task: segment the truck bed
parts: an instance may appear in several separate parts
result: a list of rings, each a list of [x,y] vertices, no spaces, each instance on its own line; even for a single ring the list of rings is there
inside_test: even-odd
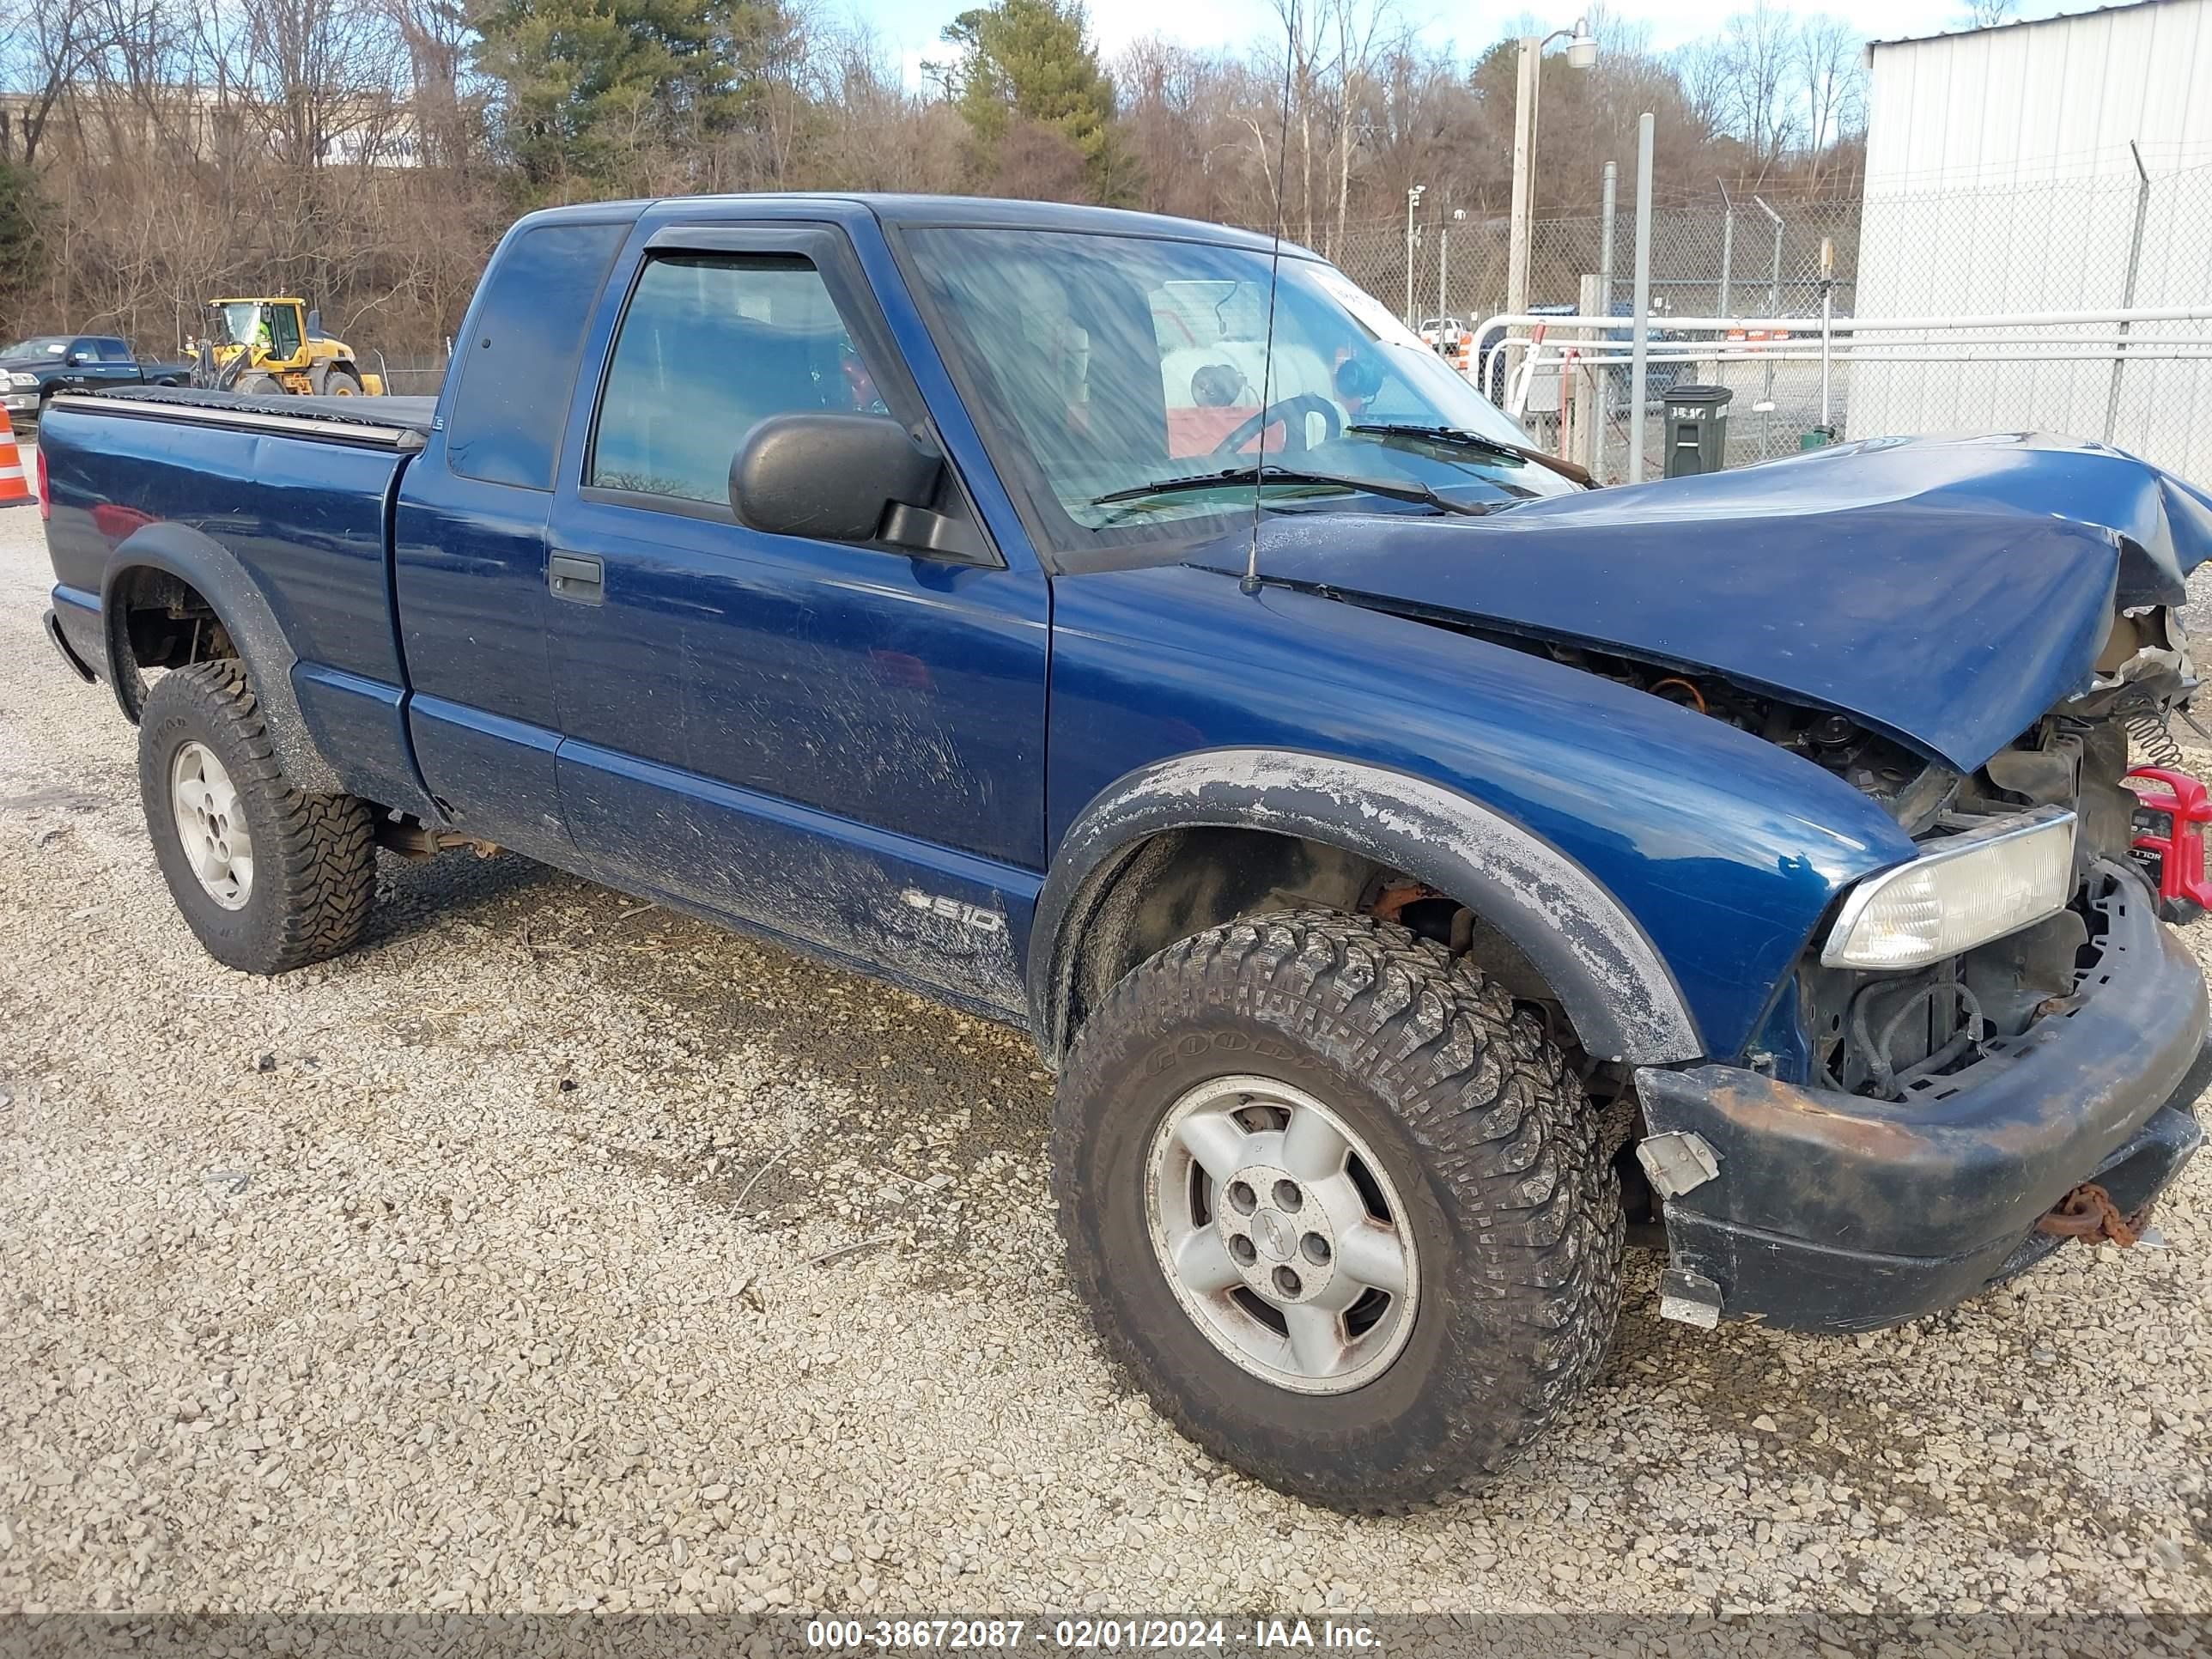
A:
[[[283,760],[317,790],[343,789],[384,802],[417,805],[421,791],[400,720],[405,678],[393,623],[389,502],[397,480],[432,430],[432,398],[247,397],[197,389],[137,389],[57,397],[42,441],[55,495],[48,542],[58,579],[53,595],[58,631],[82,662],[106,665],[108,576],[126,544],[131,564],[167,573],[213,603],[258,672],[256,691],[272,707],[271,730],[301,736]],[[127,711],[143,693],[135,672],[115,689]]]

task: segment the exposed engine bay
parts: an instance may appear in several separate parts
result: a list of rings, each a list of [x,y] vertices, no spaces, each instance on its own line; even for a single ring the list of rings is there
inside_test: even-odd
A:
[[[2029,927],[1915,972],[1872,972],[1822,966],[1817,945],[1806,955],[1793,988],[1805,1044],[1802,1080],[1820,1089],[1901,1101],[1979,1061],[2072,998],[2097,961],[2107,879],[2093,876],[2100,865],[2125,866],[2144,827],[2142,799],[2125,780],[2136,761],[2172,766],[2182,758],[2169,721],[2191,720],[2186,706],[2198,683],[2179,621],[2167,607],[2142,607],[2116,613],[2089,686],[2069,697],[1972,774],[1962,774],[1840,714],[1794,705],[1701,672],[1674,670],[1594,648],[1498,633],[1485,636],[1686,707],[1814,762],[1872,798],[1916,841],[1926,844],[2043,806],[2075,812],[2074,900],[2068,908]]]

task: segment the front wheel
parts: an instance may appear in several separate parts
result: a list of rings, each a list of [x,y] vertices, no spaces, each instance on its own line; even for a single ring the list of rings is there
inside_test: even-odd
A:
[[[1052,1138],[1055,1188],[1073,1277],[1109,1352],[1191,1439],[1284,1492],[1345,1510],[1395,1510],[1480,1486],[1504,1470],[1598,1368],[1618,1315],[1624,1221],[1618,1183],[1582,1090],[1534,1018],[1440,947],[1395,926],[1329,911],[1292,911],[1240,921],[1179,942],[1132,971],[1082,1026],[1061,1082]]]

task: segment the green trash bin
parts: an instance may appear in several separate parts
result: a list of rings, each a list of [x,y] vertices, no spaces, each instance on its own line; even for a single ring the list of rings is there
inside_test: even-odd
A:
[[[1728,410],[1735,394],[1730,387],[1715,386],[1677,385],[1668,390],[1664,401],[1665,476],[1671,478],[1718,471],[1725,468]]]

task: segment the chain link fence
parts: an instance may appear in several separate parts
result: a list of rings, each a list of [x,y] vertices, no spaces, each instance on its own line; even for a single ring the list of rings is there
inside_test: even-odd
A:
[[[1662,467],[1665,394],[1677,383],[1722,384],[1732,392],[1726,459],[1732,467],[1795,452],[1826,431],[1848,437],[1970,430],[2043,430],[2109,441],[2188,477],[2212,475],[2212,325],[2201,317],[1969,327],[1958,320],[2041,313],[2201,308],[2212,302],[2212,165],[2147,175],[2075,177],[2004,187],[1873,189],[1866,194],[1729,192],[1656,206],[1652,219],[1645,473]],[[1600,211],[1539,219],[1531,228],[1528,310],[1574,313],[1587,301],[1623,321],[1562,368],[1557,340],[1530,383],[1522,420],[1539,441],[1557,447],[1563,426],[1602,413],[1598,442],[1579,433],[1574,451],[1613,481],[1626,478],[1630,445],[1629,372],[1627,356],[1636,234],[1632,194],[1626,189],[1609,227]],[[1470,328],[1504,311],[1510,225],[1504,218],[1431,216],[1352,226],[1323,241],[1348,276],[1416,325],[1447,316]],[[1824,410],[1819,340],[1824,246],[1836,332]],[[1474,372],[1487,394],[1504,401],[1504,353],[1483,357]],[[1853,336],[1860,319],[1946,319],[1923,327]],[[1743,327],[1672,327],[1672,319],[1743,319]]]
[[[2045,430],[2109,442],[2188,478],[2212,477],[2212,320],[2156,313],[2201,311],[2212,303],[2212,164],[2191,167],[2069,178],[1965,192],[1871,193],[1866,204],[1861,308],[1867,316],[1924,315],[1931,310],[1988,318],[2073,313],[2078,320],[1977,329],[1960,344],[1938,329],[1902,331],[1854,349],[1851,435],[1989,428]]]
[[[371,350],[367,363],[382,376],[386,393],[397,396],[436,396],[442,386],[448,361],[444,354],[390,355]]]
[[[1647,471],[1661,464],[1660,412],[1667,390],[1693,380],[1728,385],[1735,392],[1727,455],[1731,466],[1792,452],[1820,421],[1818,366],[1788,361],[1704,365],[1685,356],[1692,342],[1725,338],[1726,331],[1669,329],[1668,318],[1818,318],[1823,241],[1833,246],[1834,307],[1844,315],[1854,307],[1862,204],[1856,195],[1716,194],[1710,198],[1654,207],[1651,239],[1651,361],[1647,375]],[[1470,329],[1505,311],[1510,225],[1504,216],[1457,218],[1416,218],[1410,243],[1405,223],[1350,226],[1336,242],[1336,261],[1354,281],[1417,325],[1447,317]],[[1528,310],[1574,313],[1583,306],[1585,278],[1595,279],[1591,303],[1623,321],[1587,356],[1626,356],[1632,328],[1636,227],[1631,191],[1609,220],[1601,210],[1536,220],[1530,233]],[[1598,453],[1602,477],[1624,478],[1630,446],[1630,372],[1626,364],[1581,362],[1563,370],[1555,358],[1533,379],[1522,420],[1540,442],[1556,447],[1568,404],[1603,412]],[[1505,367],[1494,332],[1478,343],[1477,379],[1494,400],[1504,402]],[[1846,388],[1832,375],[1831,421],[1840,426]],[[1590,454],[1588,440],[1577,445],[1577,459]],[[1765,330],[1741,331],[1764,342]]]

